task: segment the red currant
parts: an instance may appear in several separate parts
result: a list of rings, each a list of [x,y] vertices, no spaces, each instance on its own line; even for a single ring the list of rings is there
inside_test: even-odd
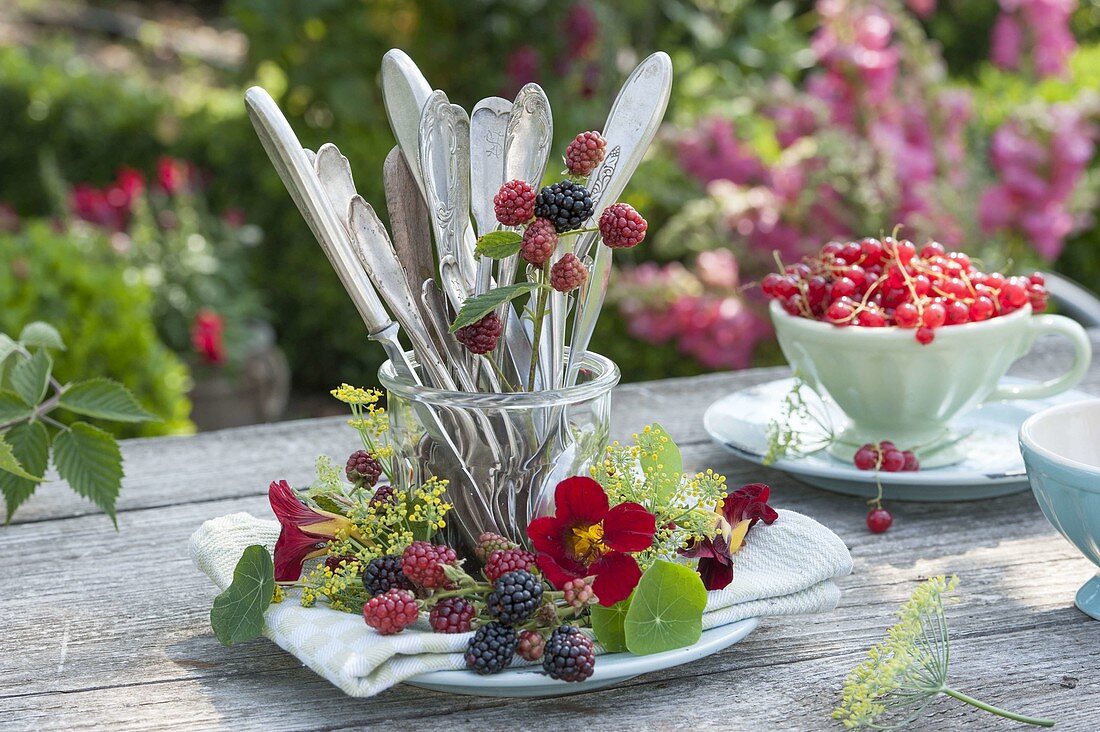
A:
[[[946,315],[947,323],[953,325],[967,323],[970,319],[970,309],[967,304],[959,300],[952,300],[947,303],[946,308]]]
[[[894,314],[894,318],[898,326],[904,328],[912,328],[916,326],[920,317],[919,309],[911,303],[905,302],[898,305],[895,309]]]
[[[883,452],[881,469],[886,472],[898,472],[902,470],[905,464],[905,458],[902,452],[896,449],[888,449]]]
[[[946,319],[946,310],[944,306],[936,301],[926,306],[921,316],[921,321],[923,326],[930,329],[934,329],[943,325]]]
[[[836,325],[848,325],[854,312],[854,308],[849,301],[839,300],[832,303],[827,310],[826,316],[829,321]]]
[[[853,459],[855,467],[860,470],[873,470],[877,468],[879,457],[879,452],[876,446],[869,443],[862,446],[855,454]]]
[[[886,532],[890,527],[892,523],[892,516],[889,511],[881,507],[875,507],[869,511],[866,521],[869,530],[873,533],[880,534]]]
[[[843,275],[834,281],[830,293],[831,300],[838,300],[844,297],[850,297],[856,293],[857,287],[853,280]]]
[[[923,345],[926,345],[930,343],[934,340],[934,332],[931,328],[925,327],[917,328],[916,336],[916,340]]]
[[[943,255],[947,252],[942,244],[933,241],[926,244],[920,249],[919,256],[923,259],[928,259]]]
[[[979,295],[970,306],[969,311],[970,320],[976,322],[987,320],[993,315],[994,309],[994,301],[988,297],[983,295]]]
[[[902,470],[910,472],[919,470],[919,461],[911,450],[907,450],[902,453],[905,461]]]
[[[860,243],[863,264],[868,267],[876,265],[882,260],[883,252],[883,246],[877,239],[869,238],[865,238]]]

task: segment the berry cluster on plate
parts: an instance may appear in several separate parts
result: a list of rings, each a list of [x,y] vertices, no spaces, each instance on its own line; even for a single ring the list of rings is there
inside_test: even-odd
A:
[[[894,326],[914,330],[917,341],[924,345],[933,342],[937,328],[983,321],[1012,313],[1030,304],[1034,312],[1044,311],[1048,300],[1043,277],[1039,272],[1026,277],[981,272],[964,252],[947,251],[941,243],[931,241],[919,248],[908,240],[889,237],[826,243],[817,254],[785,267],[781,273],[770,273],[762,280],[762,289],[769,298],[780,302],[784,310],[791,315],[827,322],[837,326],[884,327]]]

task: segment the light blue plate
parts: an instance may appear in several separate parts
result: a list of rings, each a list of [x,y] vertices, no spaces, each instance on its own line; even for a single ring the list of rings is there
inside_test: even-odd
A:
[[[1029,485],[1017,438],[1020,426],[1027,417],[1050,406],[1095,398],[1083,392],[1072,390],[1051,398],[986,403],[958,417],[953,424],[955,431],[966,436],[960,444],[967,456],[963,461],[948,466],[911,472],[879,473],[885,499],[939,502],[974,500],[1007,495],[1027,490]],[[793,387],[794,378],[787,378],[748,388],[729,395],[713,403],[704,414],[704,428],[713,439],[747,461],[762,465],[768,449],[767,427],[770,421],[780,415],[783,402]],[[770,465],[816,487],[844,494],[872,498],[877,495],[874,471],[859,471],[854,465],[840,461],[823,450],[800,457],[784,457]],[[844,416],[829,402],[816,401],[810,405],[818,418],[839,428],[844,425]],[[794,419],[792,426],[812,439],[815,430],[811,421]],[[1002,383],[1032,383],[1022,379],[1006,377]],[[813,395],[807,387],[802,393]]]
[[[407,684],[436,691],[477,696],[526,698],[560,696],[598,690],[623,682],[640,675],[681,665],[715,654],[742,640],[756,628],[759,622],[759,618],[752,618],[704,631],[699,641],[690,646],[665,652],[641,656],[623,652],[597,656],[594,673],[590,678],[582,682],[564,682],[553,679],[543,673],[539,665],[510,668],[499,674],[483,676],[465,670],[439,671],[419,675],[406,680]]]

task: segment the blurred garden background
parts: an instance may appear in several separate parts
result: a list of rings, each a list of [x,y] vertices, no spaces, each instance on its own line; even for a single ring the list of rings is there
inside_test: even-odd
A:
[[[309,148],[332,139],[350,157],[361,193],[384,209],[380,170],[393,141],[377,84],[381,57],[392,46],[408,51],[433,85],[469,110],[483,96],[511,96],[528,80],[543,84],[554,107],[558,151],[576,131],[600,129],[615,91],[635,62],[658,48],[671,53],[676,76],[666,125],[624,197],[651,221],[648,241],[621,257],[594,347],[619,362],[628,381],[779,363],[756,280],[775,265],[773,251],[789,262],[832,238],[889,233],[898,223],[914,241],[932,237],[977,256],[991,269],[1061,271],[1094,291],[1100,289],[1100,226],[1094,217],[1100,189],[1100,0],[835,0],[766,2],[742,0],[512,0],[207,0],[200,2],[97,2],[74,0],[6,0],[0,4],[0,332],[15,332],[32,319],[58,326],[70,348],[58,357],[57,376],[102,374],[123,382],[163,421],[134,427],[129,434],[181,433],[201,427],[325,413],[327,389],[342,381],[371,386],[381,357],[272,168],[245,114],[241,92],[256,83],[272,93]]]

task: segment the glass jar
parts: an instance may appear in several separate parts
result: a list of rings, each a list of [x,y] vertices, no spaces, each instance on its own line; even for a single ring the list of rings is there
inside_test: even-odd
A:
[[[609,439],[611,391],[621,378],[618,367],[606,357],[590,352],[582,359],[577,384],[557,390],[507,393],[479,393],[441,390],[413,383],[398,376],[390,360],[381,366],[378,378],[387,391],[391,444],[414,485],[434,475],[448,480],[448,499],[453,507],[447,518],[448,541],[471,552],[481,532],[496,532],[529,549],[526,528],[531,519],[553,512],[555,486],[563,479],[576,475],[589,475],[589,470],[602,456]]]

